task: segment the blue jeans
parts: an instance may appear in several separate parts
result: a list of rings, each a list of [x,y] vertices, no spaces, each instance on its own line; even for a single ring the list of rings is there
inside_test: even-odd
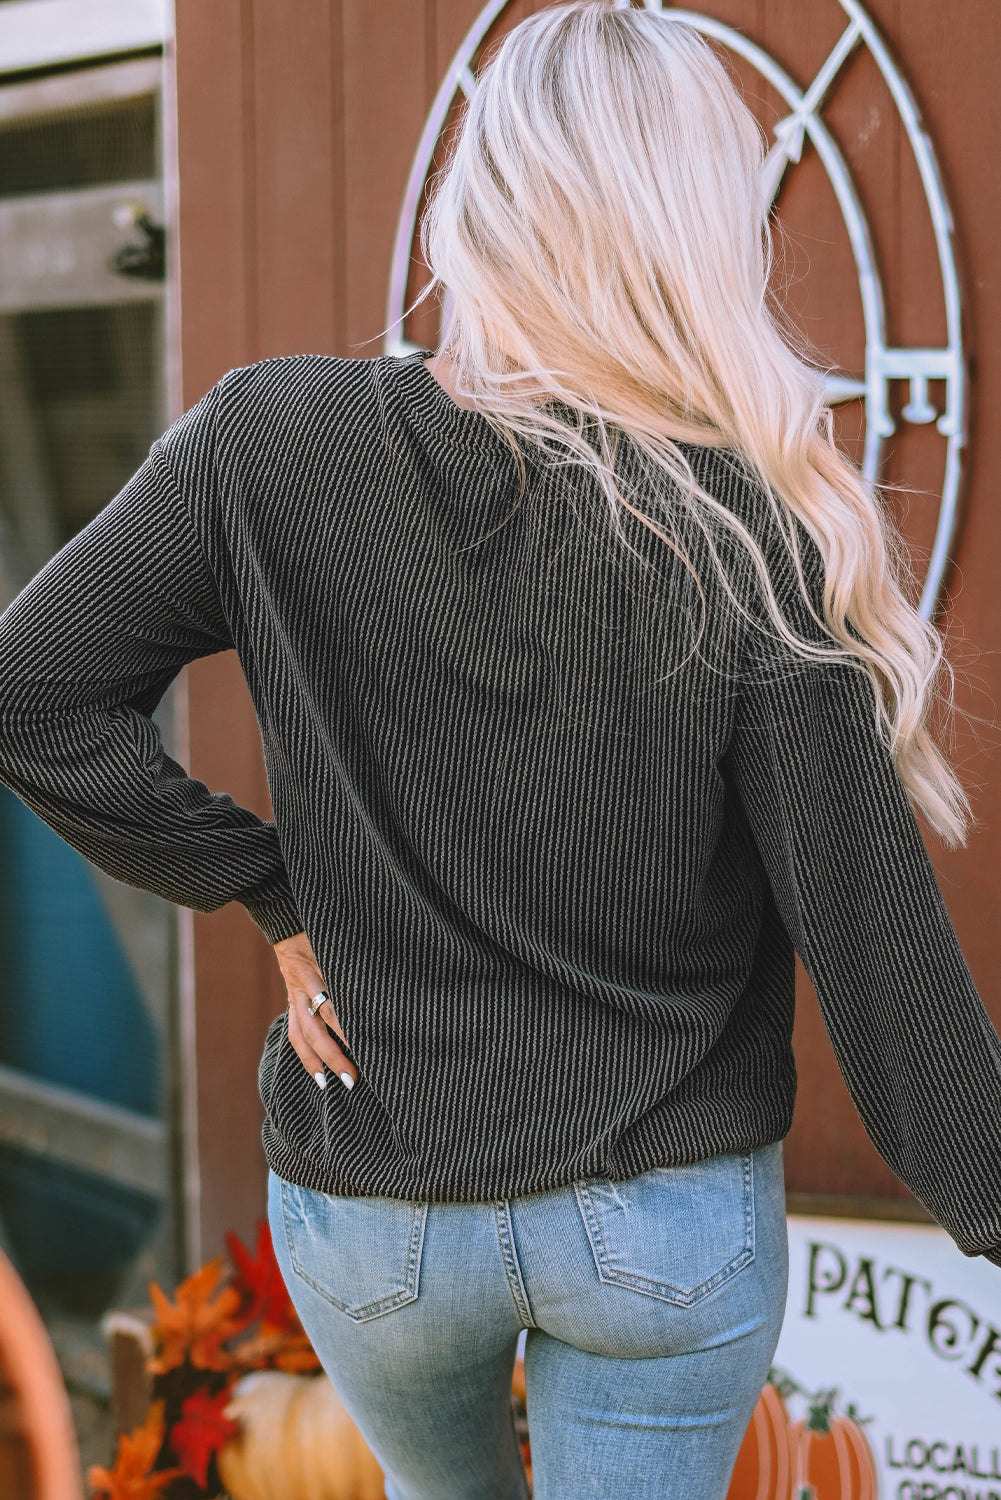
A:
[[[724,1500],[735,1456],[774,1355],[786,1302],[787,1248],[781,1145],[719,1158],[680,1168],[656,1168],[624,1181],[594,1178],[554,1191],[485,1203],[428,1203],[381,1197],[331,1196],[269,1177],[269,1215],[277,1257],[297,1312],[335,1388],[384,1470],[388,1500],[526,1500],[528,1491],[512,1419],[510,1388],[520,1331],[526,1329],[524,1356],[535,1500]]]

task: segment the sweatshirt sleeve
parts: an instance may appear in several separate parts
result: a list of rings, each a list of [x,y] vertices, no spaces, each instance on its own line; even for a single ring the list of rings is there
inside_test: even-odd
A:
[[[1001,1043],[971,978],[905,790],[877,728],[874,695],[867,675],[850,665],[782,666],[772,663],[744,670],[728,764],[785,926],[813,983],[837,1061],[864,1127],[878,1152],[967,1255],[982,1255],[1001,1266]],[[824,569],[819,551],[809,538],[804,558],[811,595],[819,614]],[[805,634],[821,639],[802,605],[785,607],[785,616]],[[793,598],[796,579],[787,561],[788,582],[779,597]]]
[[[272,944],[303,929],[274,822],[261,819],[223,792],[211,792],[167,755],[151,714],[184,664],[233,646],[226,614],[192,515],[210,513],[217,500],[215,438],[218,385],[153,444],[147,458],[121,491],[29,581],[0,617],[0,779],[64,840],[113,878],[208,913],[234,899],[242,903]]]

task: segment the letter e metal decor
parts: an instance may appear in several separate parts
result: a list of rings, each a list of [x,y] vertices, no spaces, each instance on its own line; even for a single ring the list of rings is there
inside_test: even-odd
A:
[[[664,6],[659,0],[648,0],[647,9],[669,12],[746,61],[774,87],[789,112],[773,127],[774,142],[765,160],[764,196],[770,211],[791,168],[800,162],[807,140],[820,159],[836,197],[852,249],[861,303],[866,345],[864,374],[829,373],[826,392],[831,405],[860,398],[864,406],[865,434],[862,469],[869,483],[880,478],[886,439],[896,430],[889,403],[890,381],[907,381],[910,397],[901,414],[907,424],[934,424],[947,445],[937,525],[920,601],[921,616],[932,619],[938,606],[958,523],[963,451],[967,437],[966,365],[963,352],[960,291],[954,252],[953,223],[935,154],[911,92],[867,12],[856,0],[835,0],[848,23],[814,77],[802,86],[766,51],[743,33],[701,11]],[[883,288],[864,205],[848,164],[821,115],[839,74],[858,47],[866,47],[878,67],[904,127],[919,172],[937,251],[947,334],[945,347],[889,347],[887,339]],[[418,144],[401,209],[392,258],[386,322],[385,352],[403,354],[418,348],[405,335],[406,296],[422,201],[445,128],[460,94],[469,99],[476,92],[476,68],[483,41],[509,0],[492,0],[482,10],[460,46],[440,86]],[[945,382],[945,404],[941,412],[929,401],[929,381]]]

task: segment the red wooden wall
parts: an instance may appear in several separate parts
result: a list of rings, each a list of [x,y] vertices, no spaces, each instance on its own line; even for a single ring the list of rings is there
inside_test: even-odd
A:
[[[480,6],[471,0],[176,0],[184,404],[191,405],[227,368],[288,351],[364,355],[379,353],[392,238],[411,157],[439,80]],[[992,131],[1001,47],[995,0],[968,0],[958,9],[933,0],[870,0],[869,7],[923,107],[955,211],[974,370],[970,484],[950,600],[951,628],[962,648],[961,707],[982,722],[959,721],[956,753],[979,821],[967,850],[952,854],[931,845],[943,890],[975,979],[997,1022],[1001,1021],[998,935],[1001,922],[1001,759],[993,718],[1001,677],[1001,591],[994,580],[1001,553],[1001,511],[993,493],[1001,456],[1001,293],[996,246],[1001,219]],[[241,907],[195,919],[201,1227],[205,1253],[214,1253],[227,1226],[245,1231],[263,1205],[264,1173],[254,1072],[266,1026],[284,1002],[274,954]],[[942,341],[945,330],[925,211],[904,134],[872,67],[861,57],[832,101],[830,119],[861,183],[890,297],[890,340],[896,344]],[[796,1124],[787,1151],[789,1188],[829,1208],[843,1195],[874,1200],[877,1210],[909,1213],[908,1196],[879,1160],[861,1130],[834,1065],[809,987],[802,975],[796,1042],[802,1081]],[[840,219],[818,164],[804,160],[781,203],[791,231],[790,299],[814,342],[861,370],[861,328]],[[257,729],[238,664],[231,653],[189,668],[192,772],[266,815],[271,815]],[[845,25],[836,0],[706,0],[708,12],[746,30],[805,82]],[[929,545],[943,445],[930,428],[902,431],[894,441],[889,478],[930,492],[892,501],[917,547]],[[767,88],[748,73],[754,105],[766,126],[776,117]],[[858,413],[847,409],[840,422],[847,442],[858,429]],[[502,20],[505,26],[535,7],[515,2]]]

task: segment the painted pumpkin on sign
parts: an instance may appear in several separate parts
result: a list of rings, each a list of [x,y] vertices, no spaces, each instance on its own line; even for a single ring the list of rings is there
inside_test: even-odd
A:
[[[745,1434],[734,1468],[726,1500],[793,1500],[793,1476],[789,1418],[783,1397],[775,1384],[767,1383],[763,1390]]]
[[[851,1414],[839,1415],[833,1409],[833,1393],[829,1393],[811,1406],[808,1416],[792,1425],[791,1434],[796,1500],[878,1500],[878,1475],[874,1457],[862,1426]]]

